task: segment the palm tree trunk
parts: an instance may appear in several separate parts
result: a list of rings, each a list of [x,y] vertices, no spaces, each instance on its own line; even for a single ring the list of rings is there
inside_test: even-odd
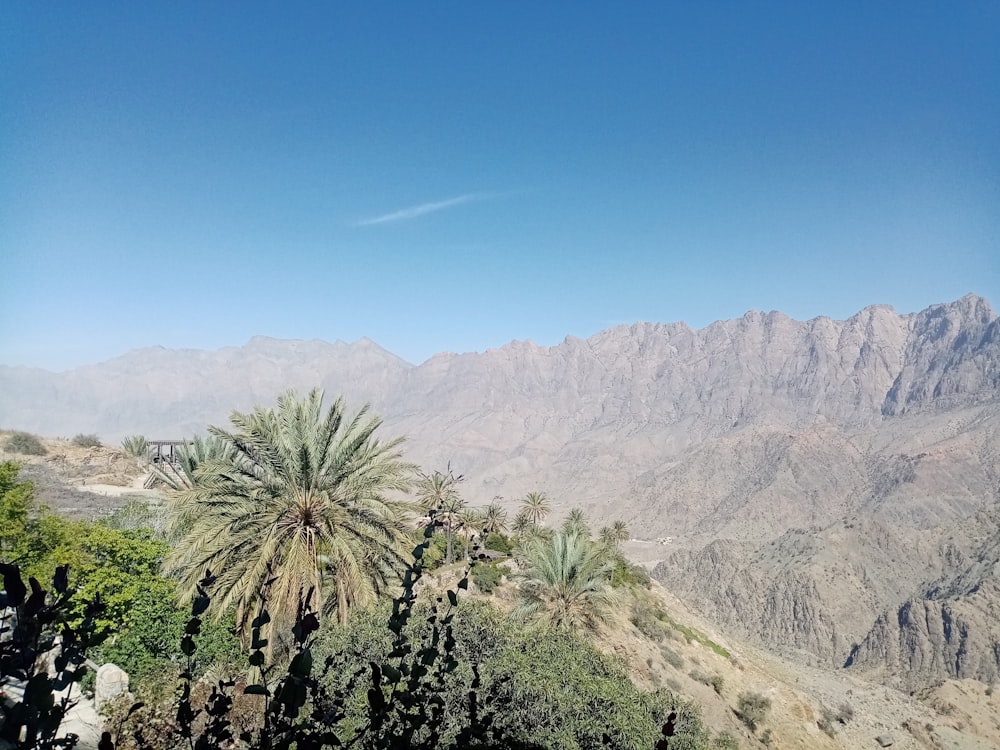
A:
[[[337,619],[339,624],[344,625],[347,621],[347,610],[348,606],[347,597],[347,589],[342,577],[338,577],[337,582]]]
[[[446,552],[446,564],[451,564],[453,561],[453,555],[454,537],[452,525],[452,521],[449,519],[446,525],[446,537],[447,541]]]

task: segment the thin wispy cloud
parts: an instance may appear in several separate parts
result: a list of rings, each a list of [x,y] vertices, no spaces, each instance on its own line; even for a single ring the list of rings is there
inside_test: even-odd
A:
[[[480,193],[470,193],[439,201],[425,203],[405,208],[389,213],[357,222],[356,226],[361,227],[383,224],[414,219],[422,216],[452,208],[464,204],[485,199],[488,195]]]

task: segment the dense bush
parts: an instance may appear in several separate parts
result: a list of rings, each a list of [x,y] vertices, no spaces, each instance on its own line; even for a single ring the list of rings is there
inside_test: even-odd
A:
[[[481,592],[487,594],[492,593],[503,577],[503,572],[496,563],[477,563],[472,569],[471,576],[473,581]]]
[[[80,447],[87,448],[101,447],[102,443],[99,437],[95,434],[84,434],[80,433],[73,437],[71,442],[75,445]]]
[[[457,739],[467,718],[468,691],[477,679],[480,705],[491,712],[493,726],[512,747],[575,748],[602,747],[602,735],[607,734],[616,748],[651,748],[668,711],[675,710],[681,714],[677,738],[671,740],[671,748],[706,748],[708,736],[695,709],[668,691],[645,693],[634,686],[622,664],[597,652],[586,640],[570,632],[549,629],[542,638],[537,630],[525,628],[509,620],[487,603],[466,602],[458,609],[453,625],[455,670],[448,674],[437,695],[443,700],[443,724],[440,748],[459,747]],[[334,663],[326,678],[328,689],[335,694],[350,688],[350,677],[369,663],[384,663],[393,641],[385,626],[386,610],[360,614],[345,628],[334,628],[323,635],[315,648],[314,659],[329,658]],[[347,722],[353,727],[364,722],[368,705],[364,690],[358,687],[347,703],[353,715]],[[427,642],[429,612],[420,610],[413,619],[412,641],[417,644]]]
[[[512,554],[515,546],[513,541],[507,535],[500,532],[493,531],[488,534],[484,541],[484,545],[485,549],[503,554],[508,556]]]
[[[639,599],[633,603],[630,621],[646,637],[656,642],[661,641],[667,634],[671,627],[662,620],[663,613],[647,601]]]
[[[618,553],[615,558],[615,565],[612,573],[611,582],[614,587],[638,587],[649,589],[651,585],[651,578],[646,568],[641,565],[632,564],[622,555]]]
[[[742,692],[738,698],[736,712],[745,725],[754,732],[764,720],[771,706],[770,699],[758,693],[748,692]]]
[[[447,540],[444,533],[437,532],[433,534],[429,541],[429,545],[423,555],[423,562],[425,569],[432,570],[437,568],[444,564],[446,554]],[[423,530],[414,532],[414,542],[417,543],[423,540]]]
[[[5,444],[5,450],[9,452],[22,454],[39,456],[47,454],[47,450],[41,442],[38,437],[29,433],[17,431],[11,434],[8,438]]]

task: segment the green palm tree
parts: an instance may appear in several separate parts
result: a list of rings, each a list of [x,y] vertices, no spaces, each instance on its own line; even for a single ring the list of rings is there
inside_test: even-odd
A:
[[[512,531],[517,538],[526,538],[536,526],[522,509],[516,514],[511,527]]]
[[[524,512],[529,520],[534,524],[541,524],[551,511],[551,507],[546,497],[542,492],[529,492],[522,501],[520,510]]]
[[[618,600],[611,588],[610,581],[614,566],[604,547],[579,534],[558,531],[549,538],[536,537],[528,541],[522,552],[525,571],[518,579],[520,601],[514,615],[548,626],[594,631],[600,623],[606,621],[608,613]]]
[[[472,543],[476,536],[482,532],[486,519],[486,512],[484,508],[471,507],[465,506],[459,513],[458,517],[460,530],[464,533],[465,539],[465,559],[468,560]]]
[[[611,525],[612,538],[617,545],[629,540],[630,536],[630,532],[625,522],[621,520],[617,520]]]
[[[415,487],[417,503],[428,513],[434,512],[443,525],[446,537],[446,564],[454,563],[454,540],[455,532],[461,523],[460,516],[465,506],[465,502],[458,493],[457,486],[465,478],[461,475],[456,477],[449,467],[446,472],[435,471],[431,474],[420,474]]]
[[[314,390],[301,400],[291,391],[279,397],[277,409],[258,407],[250,414],[232,412],[232,431],[211,426],[210,433],[229,447],[224,452],[199,464],[193,472],[193,487],[173,498],[174,513],[191,515],[193,522],[168,559],[166,567],[180,578],[181,598],[190,600],[207,568],[216,574],[211,601],[217,615],[235,606],[238,628],[246,636],[263,598],[274,621],[273,634],[287,634],[301,596],[310,591],[326,613],[334,613],[343,623],[351,606],[363,603],[398,576],[406,541],[408,505],[387,495],[407,489],[413,467],[401,460],[400,439],[383,441],[374,436],[382,421],[368,415],[368,406],[348,418],[341,398],[324,412],[322,391]]]
[[[177,449],[175,462],[165,461],[153,465],[152,472],[168,489],[178,492],[193,489],[195,482],[195,473],[198,467],[208,461],[216,459],[225,459],[235,452],[233,445],[220,437],[212,435],[206,437],[196,436]]]
[[[505,533],[508,529],[508,512],[500,506],[498,500],[502,498],[496,497],[486,506],[484,513],[484,525],[490,532]]]
[[[590,534],[584,511],[581,508],[577,507],[570,510],[563,524],[562,528],[564,533],[573,533],[589,537]]]
[[[149,448],[145,437],[141,435],[132,435],[124,437],[121,443],[121,449],[126,455],[135,460],[136,466],[140,469],[144,469],[149,462]]]
[[[627,541],[630,537],[628,529],[626,525],[623,521],[619,520],[614,522],[611,526],[602,527],[599,536],[601,542],[611,550],[617,551],[621,543]]]

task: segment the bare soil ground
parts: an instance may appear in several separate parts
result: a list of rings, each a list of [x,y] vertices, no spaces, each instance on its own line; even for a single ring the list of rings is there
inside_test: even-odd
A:
[[[111,514],[132,496],[154,499],[159,497],[158,492],[143,489],[146,472],[135,459],[127,456],[116,447],[108,446],[89,448],[78,446],[69,440],[39,438],[48,453],[41,456],[31,456],[7,451],[5,446],[10,433],[0,431],[0,461],[13,460],[22,464],[21,477],[34,483],[38,502],[70,518],[92,520]]]

